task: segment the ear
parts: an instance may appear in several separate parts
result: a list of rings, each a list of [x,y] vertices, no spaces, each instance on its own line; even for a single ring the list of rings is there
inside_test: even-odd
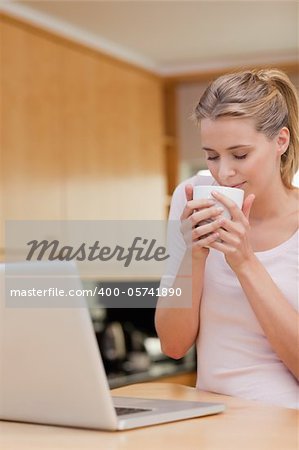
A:
[[[290,133],[288,128],[287,127],[283,127],[279,132],[276,139],[277,145],[277,149],[279,157],[280,156],[284,154],[287,150],[289,146],[290,138]]]

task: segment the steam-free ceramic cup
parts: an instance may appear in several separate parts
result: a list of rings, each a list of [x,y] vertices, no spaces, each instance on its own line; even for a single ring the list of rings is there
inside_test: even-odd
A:
[[[237,204],[237,205],[241,210],[243,203],[244,195],[244,191],[241,189],[222,186],[205,185],[201,186],[199,185],[193,187],[193,199],[213,199],[215,202],[215,206],[219,206],[224,208],[223,216],[229,219],[231,218],[230,212],[222,203],[218,201],[212,196],[211,192],[216,191],[224,195],[230,199]]]

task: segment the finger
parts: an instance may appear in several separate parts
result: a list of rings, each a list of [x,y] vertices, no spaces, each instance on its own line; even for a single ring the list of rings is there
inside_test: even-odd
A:
[[[190,240],[190,236],[194,237],[193,231],[200,227],[202,227],[203,223],[202,224],[203,220],[201,220],[201,215],[198,216],[199,213],[195,212],[192,209],[192,214],[190,214],[190,216],[185,219],[183,218],[184,212],[181,218],[181,222],[180,231],[183,236],[184,236],[189,240]],[[219,212],[212,213],[208,216],[206,217],[216,217],[221,214],[220,210]],[[213,222],[212,218],[210,222]]]
[[[197,227],[193,229],[192,235],[192,239],[193,241],[197,240],[203,236],[204,236],[210,233],[217,232],[221,225],[221,220],[217,219],[207,224],[200,225]]]
[[[225,243],[221,242],[217,241],[219,240],[214,240],[209,246],[209,247],[217,250],[223,253],[224,254],[228,254],[232,252],[233,248],[233,247]]]
[[[206,237],[196,241],[193,245],[195,247],[208,247],[213,243],[219,238],[219,236],[218,232],[215,232]]]
[[[231,220],[224,217],[220,218],[222,219],[219,219],[221,229],[223,229],[242,238],[246,233],[246,229],[242,223],[238,222],[234,222]]]
[[[226,196],[217,191],[213,191],[212,193],[213,197],[214,197],[224,205],[229,211],[233,220],[239,220],[241,216],[241,211],[238,207],[237,204]]]
[[[203,207],[214,206],[216,203],[214,199],[210,199],[206,198],[208,199],[195,199],[187,202],[188,207],[192,209],[193,210],[203,208]]]
[[[229,211],[233,220],[235,221],[239,221],[244,222],[245,217],[243,213],[236,203],[227,197],[228,196],[223,195],[217,191],[213,191],[212,194],[215,198],[223,204]]]
[[[252,206],[255,199],[255,195],[254,194],[250,194],[249,197],[248,195],[244,201],[242,209],[243,213],[247,219],[248,221],[249,219],[249,217]]]
[[[187,202],[193,199],[193,186],[191,184],[187,184],[185,187],[185,193]]]
[[[207,199],[201,199],[199,200],[194,200],[188,201],[185,207],[181,216],[181,220],[187,219],[193,214],[195,209],[205,208],[209,208],[210,206],[215,205],[215,201]]]
[[[219,215],[223,213],[223,209],[222,207],[218,207],[214,206],[216,207],[209,207],[193,213],[190,219],[193,225],[194,226],[198,226],[201,222],[212,219]]]
[[[188,203],[187,203],[184,209],[180,218],[181,221],[185,221],[193,214],[194,210],[190,208],[189,209]]]
[[[186,205],[180,218],[182,220],[186,219],[192,214],[193,210],[188,205],[188,204],[193,198],[193,187],[191,184],[187,184],[185,187],[185,194],[187,202],[187,205]]]
[[[187,220],[193,213],[195,211],[188,206],[188,201],[184,209],[180,218],[181,221],[184,221]]]
[[[223,244],[226,244],[234,248],[236,248],[240,245],[241,241],[240,237],[233,233],[229,232],[222,228],[219,228],[217,231]]]

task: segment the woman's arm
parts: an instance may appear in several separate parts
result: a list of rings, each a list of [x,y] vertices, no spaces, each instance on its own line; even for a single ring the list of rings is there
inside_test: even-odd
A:
[[[244,292],[252,308],[272,347],[277,354],[294,376],[299,380],[299,313],[293,308],[273,281],[271,277],[259,260],[255,256],[249,261],[240,265],[235,271]]]
[[[218,232],[222,242],[214,242],[211,247],[223,253],[227,262],[237,276],[245,294],[263,330],[273,349],[295,377],[299,380],[299,314],[289,303],[262,264],[255,255],[252,249],[248,235],[250,227],[248,219],[254,198],[252,194],[247,197],[244,204],[242,213],[233,202],[220,194],[215,193],[215,197],[221,201],[231,211],[232,219],[222,219]]]
[[[163,353],[172,358],[177,359],[182,358],[192,346],[196,339],[199,330],[200,302],[202,292],[204,272],[206,257],[196,259],[192,264],[192,273],[189,278],[183,267],[190,266],[191,255],[186,252],[179,270],[179,272],[172,287],[175,289],[180,288],[182,292],[182,297],[178,299],[171,297],[160,297],[155,314],[155,322],[156,330],[161,342],[161,346]],[[175,303],[179,303],[178,308]]]
[[[155,324],[163,352],[170,357],[177,359],[182,358],[194,343],[199,332],[200,302],[203,286],[203,282],[206,258],[208,257],[209,249],[204,247],[214,242],[220,236],[213,231],[219,227],[217,221],[204,225],[200,225],[201,222],[212,217],[217,217],[222,212],[215,206],[213,201],[207,199],[193,200],[193,185],[186,185],[185,192],[187,202],[180,218],[181,229],[179,231],[175,226],[174,233],[169,231],[169,244],[171,257],[175,260],[179,259],[180,263],[178,271],[170,269],[171,273],[176,273],[172,289],[181,288],[182,297],[170,296],[160,298],[157,305],[155,317]],[[172,214],[172,219],[176,218]]]

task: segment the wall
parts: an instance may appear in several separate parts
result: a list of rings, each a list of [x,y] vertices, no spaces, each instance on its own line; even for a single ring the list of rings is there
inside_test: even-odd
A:
[[[151,74],[40,30],[6,16],[1,16],[1,123],[0,205],[1,209],[2,241],[0,245],[3,249],[3,219],[164,219],[166,185],[163,155],[163,136],[162,81]]]

